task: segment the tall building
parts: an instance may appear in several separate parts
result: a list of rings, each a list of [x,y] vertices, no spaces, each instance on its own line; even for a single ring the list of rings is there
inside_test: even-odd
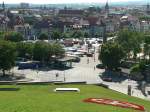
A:
[[[105,11],[106,17],[104,18],[108,18],[109,12],[109,7],[108,0],[107,1],[105,7]]]
[[[105,6],[105,10],[108,14],[109,12],[109,7],[108,0],[107,1]]]
[[[5,4],[3,0],[2,7],[3,11],[5,11]]]
[[[29,3],[20,3],[20,8],[26,9],[29,8]]]
[[[150,6],[148,2],[147,5],[146,10],[147,14],[149,14],[150,16]]]

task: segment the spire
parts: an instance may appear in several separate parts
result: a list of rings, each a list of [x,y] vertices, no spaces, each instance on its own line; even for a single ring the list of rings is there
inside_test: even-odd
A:
[[[109,14],[109,9],[108,0],[107,1],[105,7],[105,15],[106,13],[105,18],[108,18]]]
[[[149,3],[147,3],[147,7],[146,10],[149,15],[150,13],[150,7]]]
[[[5,10],[5,5],[4,0],[2,4],[2,9]]]
[[[107,1],[105,6],[105,10],[108,11],[109,11],[109,9],[108,0]]]

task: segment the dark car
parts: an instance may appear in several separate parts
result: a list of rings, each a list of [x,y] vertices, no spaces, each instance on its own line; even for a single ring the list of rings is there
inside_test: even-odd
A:
[[[76,63],[80,62],[80,58],[79,57],[75,57],[72,61],[73,62],[78,62]]]
[[[93,57],[93,55],[94,54],[90,53],[85,54],[88,56],[86,57]]]
[[[112,82],[112,78],[108,77],[102,77],[102,79],[103,81]]]
[[[105,69],[105,66],[103,64],[99,64],[95,66],[97,67],[95,68],[104,69]]]

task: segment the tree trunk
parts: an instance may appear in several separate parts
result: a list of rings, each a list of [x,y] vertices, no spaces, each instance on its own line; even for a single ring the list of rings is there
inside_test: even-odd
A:
[[[2,73],[3,71],[3,76],[5,76],[5,70],[3,68]]]

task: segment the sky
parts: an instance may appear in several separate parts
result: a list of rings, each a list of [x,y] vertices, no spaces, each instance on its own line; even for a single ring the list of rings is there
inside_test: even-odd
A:
[[[6,3],[19,3],[23,2],[26,3],[41,4],[52,4],[67,3],[95,3],[96,2],[101,3],[105,3],[107,0],[0,0],[0,4],[1,3],[4,1]],[[117,2],[132,1],[140,1],[138,0],[108,0],[110,2]]]

